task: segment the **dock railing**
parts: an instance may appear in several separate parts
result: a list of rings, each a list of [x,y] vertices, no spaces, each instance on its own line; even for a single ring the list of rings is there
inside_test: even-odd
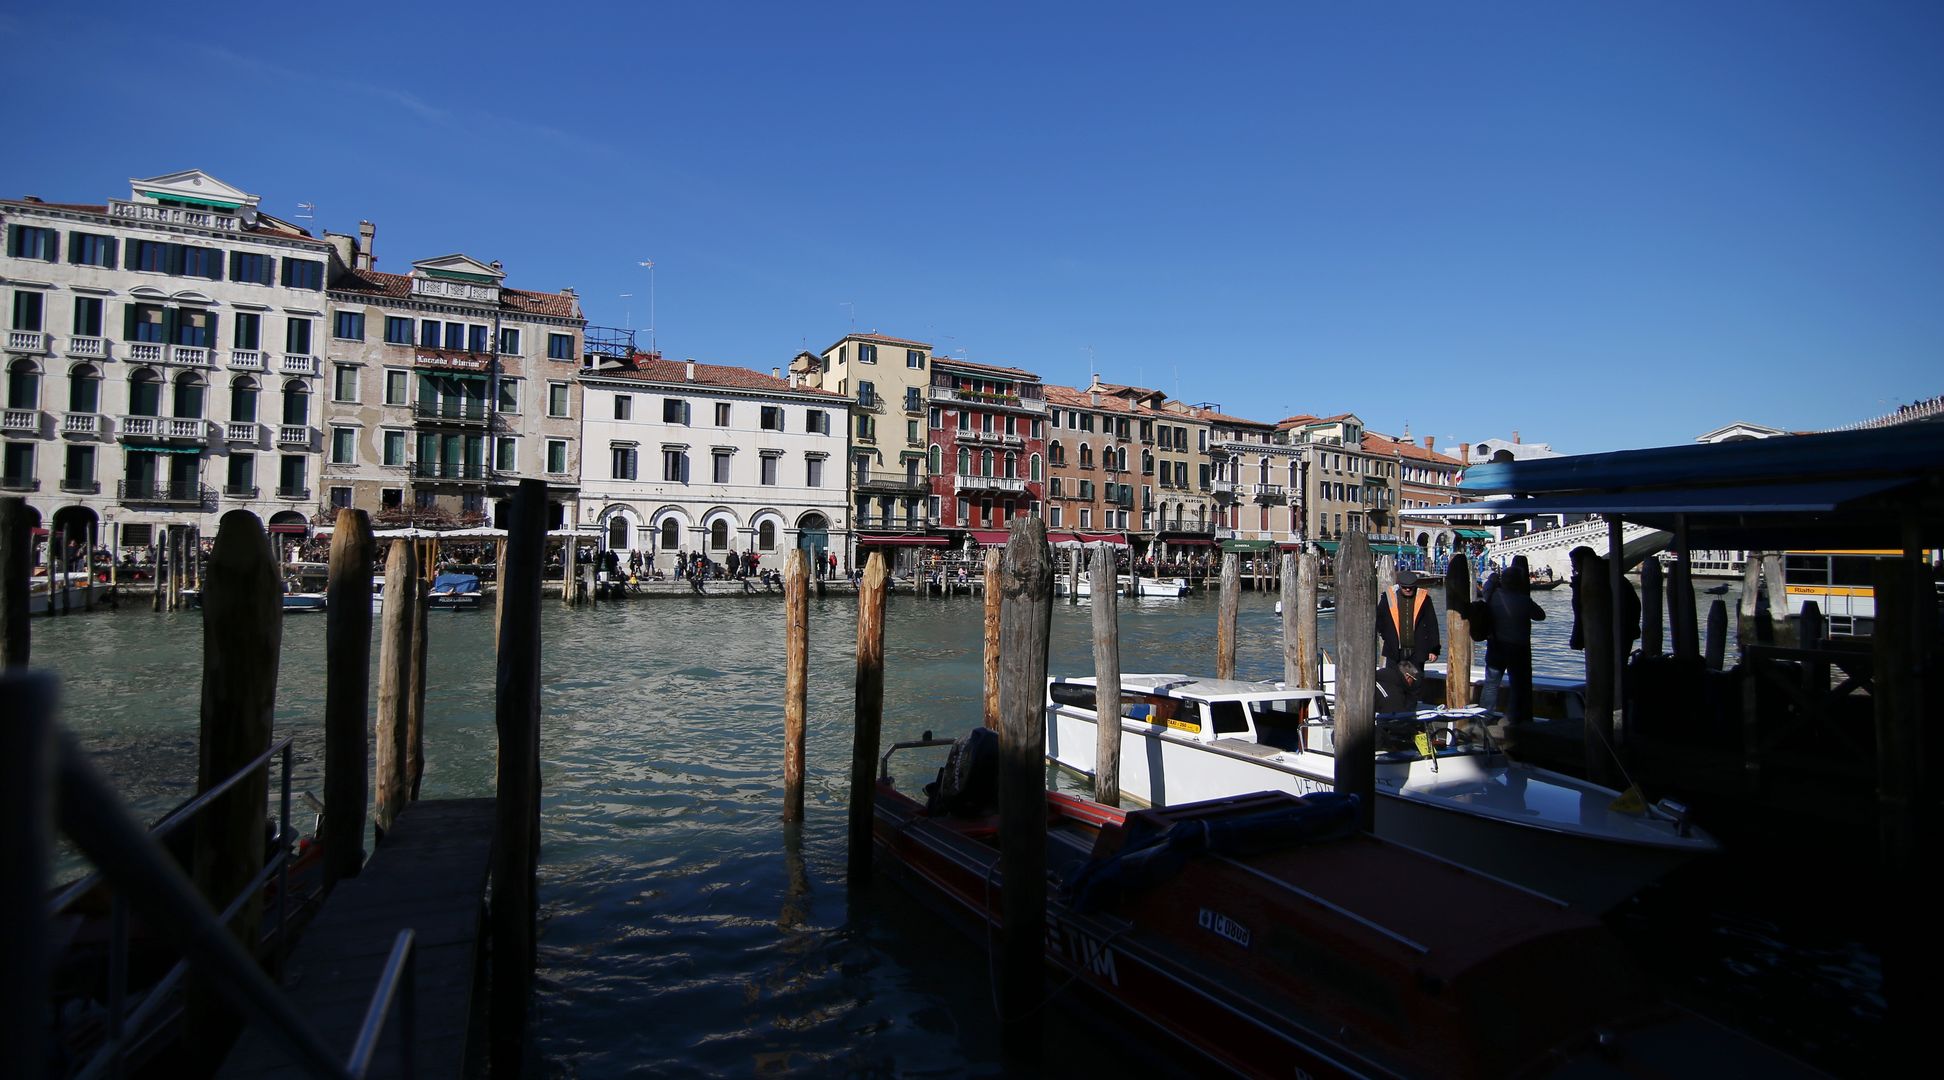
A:
[[[400,1012],[402,1072],[412,1073],[414,939],[410,929],[399,932],[349,1057],[342,1059],[326,1046],[228,926],[274,877],[278,883],[276,952],[283,952],[289,907],[291,741],[288,737],[146,830],[67,732],[58,731],[52,719],[53,679],[45,675],[13,673],[0,680],[0,694],[21,706],[6,739],[17,768],[10,814],[0,826],[7,852],[26,855],[28,865],[9,865],[21,897],[35,898],[8,936],[22,947],[9,950],[6,981],[22,999],[48,1000],[47,925],[104,882],[112,888],[105,1041],[70,1077],[122,1076],[127,1049],[161,1023],[180,983],[193,969],[246,1020],[266,1030],[310,1076],[362,1080],[393,1008]],[[160,842],[270,763],[280,758],[281,784],[276,853],[218,915]],[[136,914],[184,953],[131,1012],[128,1008],[130,914]],[[98,869],[45,901],[46,841],[57,826]],[[25,1077],[49,1075],[46,1060],[27,1062]],[[22,1013],[38,1029],[42,1008]],[[14,1045],[45,1045],[38,1037]]]

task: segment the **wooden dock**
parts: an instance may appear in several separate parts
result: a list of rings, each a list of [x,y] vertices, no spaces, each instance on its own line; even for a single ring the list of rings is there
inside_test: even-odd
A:
[[[415,1076],[432,1080],[480,1071],[485,1042],[474,1039],[473,1018],[484,1011],[480,988],[486,888],[494,829],[494,799],[418,801],[408,805],[359,876],[338,884],[288,960],[283,983],[292,1001],[329,1047],[349,1053],[397,932],[409,928],[415,932]],[[306,1075],[263,1030],[245,1030],[218,1075],[227,1078],[294,1079]],[[371,1066],[374,1078],[400,1076],[401,1023],[395,1008]]]

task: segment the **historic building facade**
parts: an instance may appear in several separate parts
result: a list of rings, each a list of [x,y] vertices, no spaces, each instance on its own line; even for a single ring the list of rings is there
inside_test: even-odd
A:
[[[1395,528],[1399,494],[1399,464],[1393,456],[1366,448],[1364,426],[1355,414],[1337,414],[1326,418],[1305,414],[1284,419],[1276,426],[1298,460],[1295,469],[1302,538],[1334,544],[1350,531],[1390,536]]]
[[[375,230],[366,222],[358,237],[331,235],[330,325],[325,366],[324,488],[327,505],[363,508],[383,523],[484,524],[520,478],[544,478],[556,508],[550,528],[570,519],[580,473],[581,383],[585,320],[572,289],[547,294],[508,288],[502,266],[457,254],[413,262],[409,274],[378,272],[372,251]]]
[[[6,247],[0,258],[0,288],[7,309],[4,489],[22,495],[56,532],[129,549],[157,543],[165,527],[186,524],[211,535],[222,513],[236,508],[254,512],[275,530],[302,532],[320,508],[319,465],[322,446],[321,363],[328,331],[325,291],[329,248],[305,230],[261,211],[259,198],[195,169],[131,182],[129,197],[98,204],[49,203],[33,197],[0,201]]]
[[[940,528],[958,534],[953,538],[996,540],[992,534],[1007,529],[1012,518],[1040,514],[1044,497],[1047,405],[1044,387],[1038,375],[1022,369],[975,363],[955,358],[934,357],[928,394],[929,416],[928,470],[932,473],[930,506]]]
[[[703,553],[716,562],[753,550],[767,567],[780,568],[782,555],[797,546],[824,565],[833,551],[843,564],[850,531],[845,479],[847,398],[835,392],[803,386],[797,376],[766,375],[747,368],[637,356],[626,362],[596,364],[581,373],[584,408],[579,527],[598,529],[603,549],[615,551],[623,561],[637,552],[665,573],[674,567],[678,552]]]
[[[1046,386],[1046,516],[1049,529],[1088,534],[1116,534],[1133,543],[1129,531],[1143,532],[1134,468],[1141,465],[1144,451],[1150,471],[1154,466],[1151,443],[1144,448],[1137,440],[1142,412],[1127,398],[1101,392],[1097,386],[1083,390],[1058,386]],[[1147,515],[1152,520],[1152,470],[1145,487]]]
[[[789,368],[804,387],[831,392],[849,398],[850,455],[846,471],[855,537],[866,546],[886,550],[893,566],[908,569],[919,549],[942,548],[946,543],[931,493],[932,467],[929,462],[929,394],[932,372],[932,348],[928,343],[873,333],[847,334],[818,354],[801,353]],[[854,549],[839,556],[848,565],[862,565],[862,557]]]

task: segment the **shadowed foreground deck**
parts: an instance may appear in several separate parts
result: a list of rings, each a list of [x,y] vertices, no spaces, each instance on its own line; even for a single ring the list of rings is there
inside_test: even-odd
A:
[[[421,801],[410,804],[359,876],[338,885],[289,958],[284,985],[293,1003],[334,1051],[348,1057],[396,933],[406,927],[415,931],[416,988],[415,1076],[432,1080],[463,1075],[481,959],[483,916],[494,824],[494,799]],[[243,1033],[219,1074],[224,1078],[295,1078],[307,1075],[262,1031],[252,1028]],[[400,1019],[395,1007],[372,1065],[371,1077],[399,1076]]]

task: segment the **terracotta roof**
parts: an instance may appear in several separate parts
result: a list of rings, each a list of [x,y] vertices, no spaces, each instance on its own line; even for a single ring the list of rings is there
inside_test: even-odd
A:
[[[541,293],[502,287],[500,307],[507,310],[565,319],[582,319],[575,298],[560,293]],[[330,290],[369,293],[390,298],[407,299],[412,296],[409,276],[350,268],[331,284]]]
[[[1185,414],[1210,423],[1220,423],[1261,428],[1273,428],[1277,426],[1267,422],[1238,417],[1202,408],[1189,407],[1185,410]]]
[[[1099,411],[1131,414],[1140,411],[1127,399],[1105,392],[1100,393],[1098,402],[1094,401],[1087,389],[1050,385],[1045,388],[1045,397],[1049,405],[1056,405],[1063,408],[1084,409]]]
[[[792,388],[787,379],[768,375],[750,368],[695,362],[695,379],[686,378],[687,361],[653,359],[638,353],[635,358],[636,367],[632,369],[597,369],[587,373],[591,377],[684,385],[701,385],[770,392],[792,393],[848,401],[848,396],[800,385]]]
[[[974,373],[987,372],[1038,382],[1041,378],[1037,373],[1018,368],[978,363],[953,357],[933,356],[934,368],[964,369]]]
[[[8,203],[32,207],[42,207],[61,210],[101,214],[105,214],[107,210],[106,205],[86,204],[73,204],[49,202],[35,198],[23,197],[17,199],[3,200]]]
[[[1299,414],[1289,417],[1277,422],[1276,427],[1283,428],[1332,423],[1356,419],[1355,415],[1350,413],[1340,413],[1325,417],[1321,417],[1311,414]]]
[[[1383,454],[1396,454],[1402,457],[1431,462],[1441,466],[1457,469],[1464,467],[1464,463],[1455,457],[1422,446],[1418,444],[1366,431],[1363,438],[1365,451]]]
[[[824,353],[848,341],[856,341],[918,347],[929,350],[933,347],[929,343],[868,332],[848,334],[825,348]]]

